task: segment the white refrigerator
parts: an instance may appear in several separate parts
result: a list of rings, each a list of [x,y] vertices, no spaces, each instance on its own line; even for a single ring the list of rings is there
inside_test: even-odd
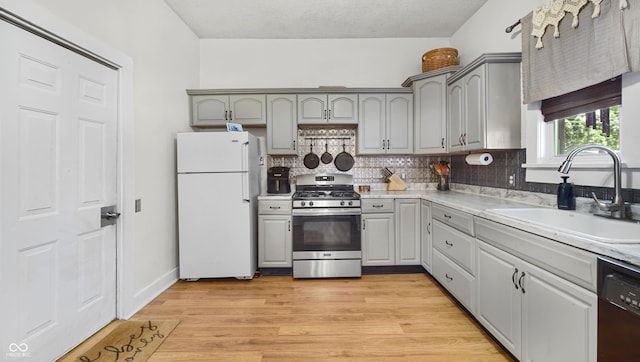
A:
[[[215,278],[234,277],[240,279],[252,279],[257,268],[257,198],[260,186],[260,165],[261,157],[257,138],[247,132],[191,132],[177,134],[177,173],[178,195],[179,257],[180,278],[190,280],[202,278]]]

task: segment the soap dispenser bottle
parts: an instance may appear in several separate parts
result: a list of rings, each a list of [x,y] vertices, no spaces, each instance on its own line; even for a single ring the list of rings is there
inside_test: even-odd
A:
[[[559,184],[557,192],[557,203],[558,209],[571,210],[575,210],[576,208],[575,199],[573,191],[572,183],[568,183],[567,180],[570,176],[561,176],[564,182]]]

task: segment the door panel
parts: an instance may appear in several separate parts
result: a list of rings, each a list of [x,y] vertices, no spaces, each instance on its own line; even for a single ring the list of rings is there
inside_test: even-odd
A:
[[[11,343],[26,344],[32,360],[54,360],[115,318],[116,308],[115,296],[116,237],[115,226],[100,228],[100,207],[116,204],[117,86],[117,72],[0,20],[0,42],[3,46],[3,55],[0,59],[0,107],[3,111],[0,127],[0,156],[2,163],[1,185],[2,207],[0,214],[0,283],[8,292],[0,301],[0,352],[3,356]]]

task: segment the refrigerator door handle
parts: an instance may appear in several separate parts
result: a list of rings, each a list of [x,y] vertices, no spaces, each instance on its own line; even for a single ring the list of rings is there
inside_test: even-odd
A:
[[[249,168],[249,158],[248,160],[249,152],[249,142],[246,142],[242,144],[241,149],[241,170],[244,172],[248,172]]]
[[[249,176],[248,172],[244,172],[243,174],[242,172],[242,200],[245,202],[250,202],[249,178]]]

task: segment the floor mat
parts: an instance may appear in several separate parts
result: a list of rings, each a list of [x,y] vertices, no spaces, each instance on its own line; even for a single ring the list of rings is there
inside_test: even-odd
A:
[[[176,320],[163,321],[151,320],[131,320],[127,321],[117,321],[118,325],[114,329],[101,339],[90,345],[85,346],[84,343],[61,358],[57,362],[75,362],[90,361],[94,362],[109,361],[133,361],[137,362],[146,361],[168,336],[180,322]]]

